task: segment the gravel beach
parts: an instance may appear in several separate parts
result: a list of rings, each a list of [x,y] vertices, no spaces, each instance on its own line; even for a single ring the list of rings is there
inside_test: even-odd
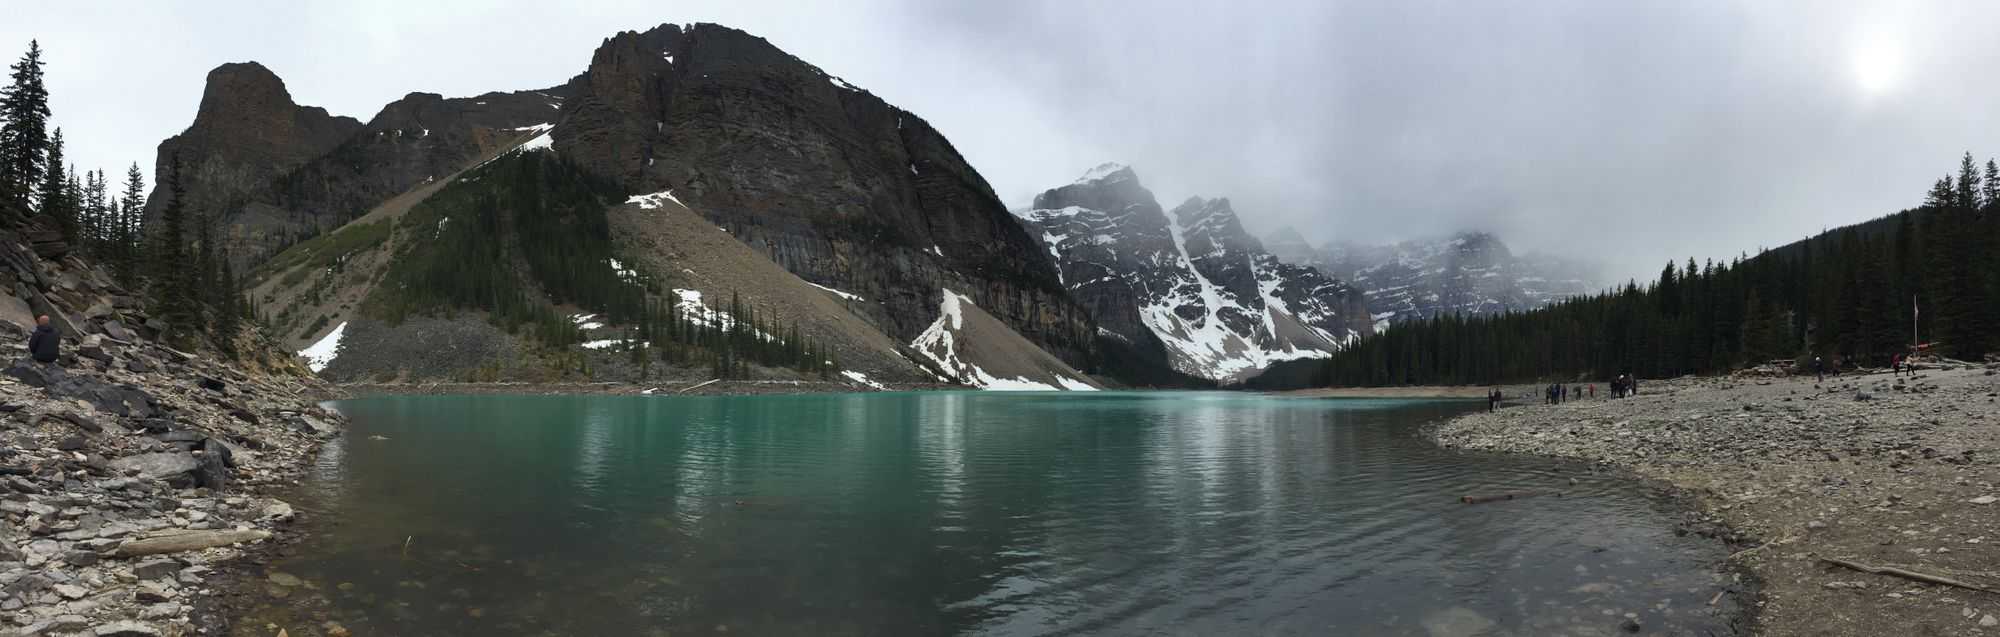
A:
[[[1445,448],[1566,457],[1634,473],[1686,491],[1699,510],[1690,514],[1690,531],[1717,534],[1737,547],[1730,566],[1759,578],[1751,625],[1758,635],[2000,635],[2000,580],[2000,401],[2000,378],[1991,366],[1949,365],[1895,378],[1885,373],[1837,377],[1709,377],[1645,382],[1643,396],[1518,407],[1464,416],[1431,428],[1428,435]],[[1909,576],[1948,580],[1959,585],[1923,582]],[[1866,573],[1856,567],[1899,571]]]

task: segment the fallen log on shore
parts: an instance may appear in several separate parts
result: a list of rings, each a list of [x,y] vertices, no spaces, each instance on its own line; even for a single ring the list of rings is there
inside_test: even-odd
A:
[[[111,557],[128,558],[206,549],[265,539],[271,535],[268,531],[252,529],[244,530],[180,530],[176,529],[126,541],[116,547],[111,553]]]
[[[1888,566],[1872,566],[1852,561],[1834,558],[1821,558],[1823,562],[1867,573],[1893,576],[1915,581],[1990,593],[2000,594],[2000,590],[1993,589],[1940,576]]]

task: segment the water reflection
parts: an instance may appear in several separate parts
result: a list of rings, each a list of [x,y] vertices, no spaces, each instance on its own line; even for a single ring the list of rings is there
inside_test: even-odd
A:
[[[1719,549],[1672,536],[1669,515],[1628,485],[1586,477],[1572,489],[1569,469],[1557,464],[1444,454],[1411,436],[1412,426],[1462,411],[1463,405],[1380,401],[1284,401],[1234,394],[1109,394],[1091,397],[929,393],[769,397],[410,397],[341,402],[353,425],[346,440],[328,449],[304,494],[329,514],[301,559],[281,566],[327,590],[350,628],[383,634],[668,634],[728,629],[739,634],[1425,634],[1491,627],[1522,634],[1604,634],[1630,611],[1648,625],[1697,633],[1725,626],[1705,602],[1718,586],[1709,568]],[[1474,507],[1455,503],[1462,493],[1564,487],[1571,496]]]

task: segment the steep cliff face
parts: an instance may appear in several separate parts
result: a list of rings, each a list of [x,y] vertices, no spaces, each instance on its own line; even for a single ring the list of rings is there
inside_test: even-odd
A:
[[[923,120],[739,30],[702,24],[622,33],[605,41],[596,51],[554,136],[557,151],[589,170],[614,179],[635,193],[671,190],[680,201],[806,280],[882,301],[862,311],[889,334],[908,342],[936,319],[943,289],[954,289],[1040,346],[1073,363],[1089,359],[1094,332],[1088,313],[1065,294],[1045,254],[947,140]]]
[[[274,179],[328,152],[362,128],[362,124],[351,118],[330,115],[324,108],[297,105],[279,77],[256,62],[224,64],[210,71],[194,123],[184,132],[159,143],[154,181],[164,182],[174,158],[178,157],[189,210],[201,212],[234,210],[266,192]],[[163,183],[157,183],[146,208],[149,216],[157,215],[167,201]]]
[[[1267,326],[1263,324],[1263,298],[1259,293],[1259,276],[1252,262],[1253,257],[1263,254],[1262,246],[1245,232],[1227,199],[1205,200],[1195,196],[1174,209],[1173,214],[1178,222],[1185,251],[1195,270],[1212,283],[1213,290],[1222,302],[1215,315],[1232,332],[1267,339],[1271,337]]]
[[[230,252],[240,266],[257,263],[289,244],[345,223],[392,196],[462,167],[470,159],[520,135],[519,128],[556,121],[567,87],[446,99],[436,94],[413,93],[387,106],[365,125],[350,118],[329,116],[324,109],[296,105],[279,77],[255,62],[225,64],[210,72],[197,118],[186,131],[160,144],[155,175],[162,181],[176,153],[180,157],[190,212],[216,216]],[[164,184],[157,184],[147,210],[154,215],[165,205]]]
[[[462,168],[468,161],[518,137],[531,126],[552,124],[558,119],[565,93],[563,86],[546,90],[488,94],[466,98],[447,98],[431,93],[412,93],[384,107],[370,122],[335,148],[277,179],[268,192],[238,211],[238,226],[249,228],[266,227],[295,234],[329,229],[354,218],[392,196]],[[270,241],[244,236],[246,242],[268,251]]]
[[[1246,233],[1227,199],[1191,199],[1175,209],[1172,222],[1130,169],[1110,163],[1093,170],[1074,183],[1042,193],[1022,217],[1062,269],[1062,281],[1097,320],[1101,329],[1142,352],[1161,351],[1177,371],[1215,380],[1238,381],[1277,361],[1325,356],[1369,327],[1359,293],[1311,268],[1285,264],[1264,252],[1260,242]]]

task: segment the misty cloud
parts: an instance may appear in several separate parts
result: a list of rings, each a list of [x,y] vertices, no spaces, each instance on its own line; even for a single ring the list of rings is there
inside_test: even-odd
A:
[[[37,36],[47,50],[53,107],[82,167],[151,166],[153,146],[190,122],[208,68],[254,58],[284,77],[297,100],[363,119],[410,90],[463,95],[552,85],[581,70],[598,41],[612,33],[668,22],[713,21],[745,29],[932,121],[1014,207],[1104,161],[1128,162],[1168,206],[1190,195],[1229,196],[1256,232],[1293,224],[1313,240],[1391,241],[1475,228],[1499,232],[1514,248],[1604,259],[1621,275],[1645,276],[1671,257],[1726,257],[1911,206],[1963,151],[2000,155],[2000,84],[1989,79],[2000,64],[2000,4],[1704,2],[1368,3],[1295,2],[1240,6],[1187,2],[932,2],[914,0],[803,4],[617,2],[567,9],[526,2],[464,4],[361,2],[301,6],[217,2],[186,9],[148,4],[79,7],[45,3],[0,27],[0,46],[10,58]]]

